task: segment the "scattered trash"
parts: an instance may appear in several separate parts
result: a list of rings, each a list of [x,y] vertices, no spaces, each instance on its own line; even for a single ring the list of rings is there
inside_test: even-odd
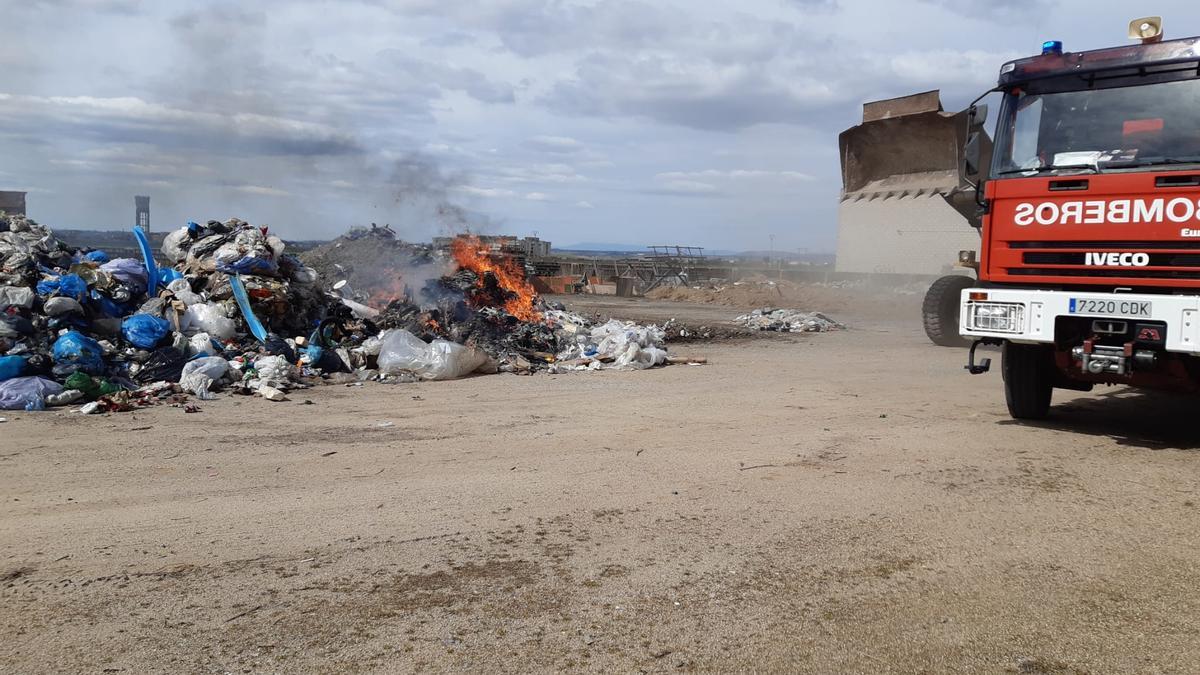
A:
[[[131,233],[143,258],[112,258],[102,251],[74,251],[48,229],[25,217],[0,214],[0,409],[34,410],[78,404],[83,414],[123,412],[164,403],[198,413],[192,401],[214,399],[220,391],[286,402],[289,392],[323,383],[359,387],[368,381],[395,383],[455,379],[473,374],[555,372],[608,369],[640,369],[679,363],[704,363],[704,359],[671,357],[667,352],[665,328],[618,321],[598,322],[548,304],[534,292],[523,267],[468,236],[455,239],[449,254],[397,241],[389,228],[359,229],[315,252],[310,265],[287,253],[284,242],[264,228],[236,219],[190,223],[167,234],[156,263],[144,231]],[[399,261],[400,267],[353,271],[340,255],[353,249],[359,256],[378,249],[380,261]]]
[[[786,309],[762,308],[748,314],[737,317],[734,322],[745,327],[761,331],[794,332],[824,332],[844,329],[845,326],[820,313]]]

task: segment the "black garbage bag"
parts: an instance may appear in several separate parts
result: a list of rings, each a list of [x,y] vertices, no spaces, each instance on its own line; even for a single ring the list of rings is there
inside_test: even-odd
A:
[[[264,344],[264,350],[267,355],[281,355],[290,363],[294,363],[296,360],[295,352],[287,342],[279,336],[273,333],[269,333]]]
[[[147,384],[159,381],[178,382],[182,374],[183,368],[187,360],[185,354],[173,347],[164,347],[153,352],[135,376],[136,381],[142,384]]]
[[[6,336],[10,337],[19,336],[28,336],[34,334],[34,325],[30,320],[18,315],[11,316],[0,314],[0,336]]]

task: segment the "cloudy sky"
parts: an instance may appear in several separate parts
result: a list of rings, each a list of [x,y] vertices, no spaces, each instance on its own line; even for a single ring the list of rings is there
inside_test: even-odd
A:
[[[542,236],[562,245],[579,242],[675,243],[734,249],[834,249],[839,178],[836,133],[860,121],[861,102],[940,87],[947,107],[960,107],[993,82],[1001,62],[1036,52],[1043,39],[1063,39],[1069,51],[1123,44],[1125,25],[1136,13],[1162,13],[1170,37],[1200,33],[1200,11],[1192,0],[1146,3],[1016,0],[741,0],[735,3],[688,0],[301,0],[233,3],[168,0],[0,0],[6,27],[0,46],[0,189],[28,189],[31,216],[55,227],[115,228],[131,225],[133,194],[150,194],[155,228],[235,215],[293,238],[331,238],[352,224],[388,222],[414,240],[462,227]]]

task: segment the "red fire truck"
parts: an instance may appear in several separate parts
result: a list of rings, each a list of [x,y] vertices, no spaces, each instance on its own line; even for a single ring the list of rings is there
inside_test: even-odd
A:
[[[976,189],[981,235],[977,281],[960,293],[959,332],[973,341],[967,367],[972,373],[987,372],[991,359],[975,360],[979,344],[1002,345],[1002,371],[1008,408],[1014,418],[1035,419],[1047,416],[1053,388],[1089,391],[1097,383],[1196,392],[1200,386],[1200,37],[1162,41],[1161,19],[1152,17],[1131,22],[1130,34],[1139,44],[1077,53],[1064,52],[1060,42],[1045,42],[1042,54],[1002,65],[996,90],[1002,98],[990,160],[987,155],[986,107],[973,105],[966,114],[969,126],[962,171]]]

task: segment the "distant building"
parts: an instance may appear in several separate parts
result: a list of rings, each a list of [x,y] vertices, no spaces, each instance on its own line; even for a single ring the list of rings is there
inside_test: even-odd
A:
[[[147,234],[150,230],[150,196],[135,196],[135,224],[143,229]]]
[[[10,214],[26,215],[26,192],[20,191],[0,191],[0,212],[4,212]]]
[[[518,238],[510,235],[476,235],[477,239],[494,253],[504,253],[522,256],[526,258],[541,258],[550,256],[551,242],[535,237]],[[449,248],[456,237],[435,237],[432,242],[435,248],[444,250]]]

